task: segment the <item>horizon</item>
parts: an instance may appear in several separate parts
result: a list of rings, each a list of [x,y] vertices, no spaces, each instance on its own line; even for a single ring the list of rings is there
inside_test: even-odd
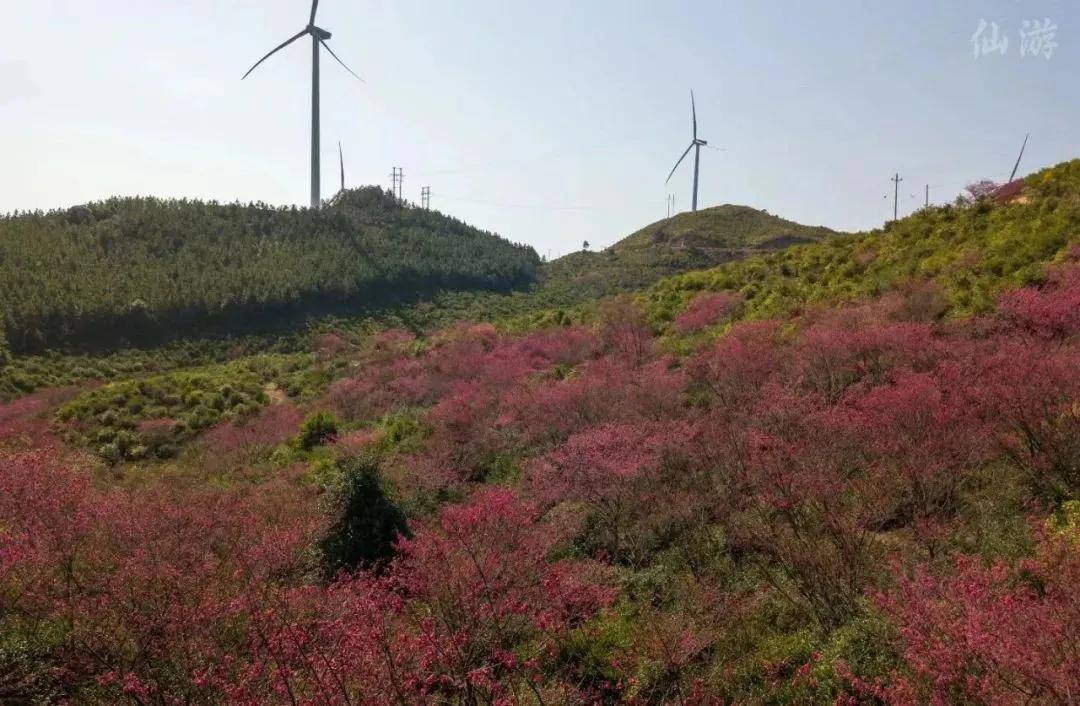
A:
[[[663,180],[690,138],[690,89],[696,92],[700,136],[722,149],[702,152],[700,207],[743,204],[792,221],[850,232],[878,227],[892,216],[892,174],[901,172],[900,215],[922,206],[924,184],[931,184],[931,203],[949,203],[969,183],[981,178],[1005,180],[1027,131],[1032,135],[1018,175],[1077,157],[1080,129],[1068,118],[1080,104],[1080,95],[1067,73],[1078,57],[1075,8],[1063,2],[989,2],[959,9],[923,3],[901,8],[864,8],[846,2],[799,12],[777,3],[751,7],[693,2],[662,8],[596,2],[583,6],[567,2],[546,8],[504,8],[489,0],[415,8],[376,3],[369,7],[325,0],[317,23],[334,33],[329,45],[367,83],[359,84],[332,60],[322,62],[323,197],[337,192],[337,139],[344,143],[347,188],[388,187],[391,166],[405,167],[405,199],[418,203],[421,185],[432,188],[432,208],[552,257],[576,251],[584,239],[601,249],[664,217],[667,193],[675,193],[680,213],[689,205],[692,165],[685,161],[666,190]],[[14,8],[13,26],[50,26],[64,55],[43,54],[28,33],[16,33],[0,52],[0,76],[10,88],[0,118],[0,145],[11,165],[31,164],[33,168],[0,176],[0,212],[63,208],[116,196],[149,196],[291,206],[307,203],[309,53],[292,46],[279,53],[241,84],[242,71],[306,22],[306,2],[242,2],[221,8],[202,1],[171,7],[129,7],[113,0],[87,5],[57,0]],[[1057,42],[1049,56],[1019,56],[1021,22],[1051,19]],[[996,22],[1010,41],[1008,51],[973,56],[981,22]],[[598,136],[583,127],[605,117]],[[72,54],[86,58],[71,68],[63,59]],[[660,43],[670,48],[663,57],[649,50]],[[719,31],[733,16],[738,32]]]

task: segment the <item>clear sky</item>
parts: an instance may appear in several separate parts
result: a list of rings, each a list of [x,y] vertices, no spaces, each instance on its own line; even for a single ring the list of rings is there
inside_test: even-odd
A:
[[[689,208],[692,171],[688,160],[666,188],[663,179],[690,140],[689,89],[696,91],[701,136],[725,150],[702,151],[701,204],[744,203],[805,223],[850,230],[877,226],[892,213],[890,176],[901,172],[900,208],[905,213],[920,205],[927,182],[934,201],[948,201],[976,177],[1007,178],[1025,131],[1032,135],[1021,173],[1080,155],[1080,4],[1074,0],[865,2],[585,0],[322,0],[317,24],[334,33],[330,46],[366,80],[360,84],[323,54],[323,196],[337,190],[336,141],[344,143],[348,185],[389,184],[392,166],[405,168],[405,197],[418,201],[421,186],[431,186],[433,207],[554,255],[578,248],[583,240],[601,247],[664,215],[666,194],[675,192],[679,208]],[[262,54],[306,25],[309,0],[33,0],[5,0],[0,64],[0,211],[65,206],[115,195],[141,194],[304,204],[308,198],[310,43],[297,41],[241,83],[240,77]],[[1020,56],[1022,21],[1049,19],[1057,27],[1051,56]],[[975,57],[972,37],[983,20],[997,23],[1008,51]]]

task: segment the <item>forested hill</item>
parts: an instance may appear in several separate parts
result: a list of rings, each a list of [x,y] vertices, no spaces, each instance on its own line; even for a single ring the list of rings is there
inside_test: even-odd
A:
[[[341,193],[323,210],[141,198],[118,198],[59,211],[14,215],[0,219],[0,317],[12,350],[25,352],[56,346],[114,347],[128,343],[147,343],[178,334],[215,329],[234,333],[269,328],[304,316],[372,308],[443,290],[510,290],[533,282],[539,262],[535,251],[441,214],[402,205],[381,190],[373,187]]]

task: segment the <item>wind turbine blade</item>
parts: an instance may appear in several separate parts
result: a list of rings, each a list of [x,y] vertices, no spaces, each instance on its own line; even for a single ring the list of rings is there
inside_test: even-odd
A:
[[[690,111],[693,115],[693,138],[698,140],[698,106],[693,104],[693,92],[691,89],[690,94]]]
[[[1014,180],[1015,175],[1017,171],[1026,146],[1028,140],[1030,136],[1030,133],[1027,133],[1023,142],[1022,147],[1008,181],[1011,182]]]
[[[695,142],[694,144],[693,141],[687,149],[678,160],[665,181],[666,185],[670,180],[681,163],[695,146]]]
[[[322,45],[331,55],[331,56],[359,81],[364,82],[364,80],[360,77],[347,66],[333,51],[325,41],[320,38],[319,40]]]
[[[313,25],[315,21],[318,5],[319,0],[313,0],[309,21],[309,25]]]
[[[257,67],[272,55],[298,39],[308,33],[308,29],[306,28],[276,47],[268,53],[257,62],[246,72],[242,78],[242,80],[252,73]]]

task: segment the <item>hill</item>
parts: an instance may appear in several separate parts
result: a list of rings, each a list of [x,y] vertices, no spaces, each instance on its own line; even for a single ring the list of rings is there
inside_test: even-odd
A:
[[[505,291],[532,283],[539,261],[534,251],[435,212],[403,206],[376,187],[342,193],[323,210],[141,198],[118,198],[59,211],[14,215],[0,219],[0,316],[11,350],[23,353],[53,346],[119,347],[129,343],[148,343],[178,335],[222,330],[233,334],[279,327],[311,315],[372,309],[444,290],[475,289]]]
[[[639,289],[665,276],[704,268],[797,244],[821,241],[839,234],[827,228],[802,225],[747,206],[724,205],[695,212],[682,213],[646,226],[600,252],[572,253],[542,266],[538,288],[554,296],[572,291],[576,297],[591,297]]]
[[[930,281],[941,297],[940,310],[966,316],[992,310],[998,293],[1008,287],[1040,283],[1045,276],[1045,264],[1063,253],[1067,243],[1077,236],[1080,219],[1080,160],[1068,161],[1024,178],[1024,198],[1003,205],[986,198],[974,204],[930,207],[880,229],[797,246],[667,278],[656,283],[643,295],[655,323],[669,322],[692,299],[707,290],[735,293],[745,301],[744,314],[751,318],[765,318],[795,312],[809,304],[834,304],[879,295],[917,281]]]
[[[398,313],[404,316],[398,322],[426,331],[459,319],[513,321],[526,326],[564,321],[566,312],[605,297],[641,290],[663,278],[773,251],[801,243],[819,242],[843,235],[827,228],[801,225],[746,206],[725,205],[692,213],[683,213],[646,226],[602,251],[579,251],[540,265],[535,283],[529,288],[502,295],[480,292],[455,292],[437,295],[429,306]]]
[[[119,373],[112,382],[44,391],[0,405],[0,701],[16,703],[213,703],[890,704],[1068,704],[1080,678],[1080,362],[1080,164],[1073,161],[1027,178],[1024,204],[979,203],[924,211],[880,231],[837,237],[665,279],[641,295],[596,302],[585,324],[512,332],[487,324],[456,324],[418,336],[404,330],[323,332],[304,353],[260,353],[172,371]],[[431,321],[453,315],[428,301]]]
[[[675,216],[646,226],[601,252],[580,252],[538,265],[531,250],[518,248],[436,213],[404,208],[376,188],[340,194],[320,216],[304,210],[144,200],[119,200],[48,214],[31,214],[0,221],[0,253],[20,247],[26,233],[49,233],[53,244],[24,249],[22,260],[33,254],[64,262],[83,284],[64,282],[58,296],[36,291],[31,271],[53,288],[62,285],[40,261],[23,271],[0,263],[0,279],[15,282],[11,297],[0,296],[0,314],[11,300],[6,320],[20,356],[3,366],[3,332],[0,326],[0,400],[42,388],[94,379],[112,379],[228,360],[239,350],[283,353],[309,350],[311,339],[329,330],[349,329],[358,335],[393,326],[427,333],[461,320],[506,322],[520,328],[566,321],[567,313],[606,296],[637,291],[666,276],[771,251],[790,244],[839,237],[833,230],[797,224],[745,206],[723,206]],[[170,286],[157,300],[109,289],[108,276],[126,260],[182,285],[221,279],[202,288]],[[89,265],[75,255],[76,249],[58,252],[68,221],[92,243],[113,241],[106,234],[123,225],[127,233],[145,232],[122,241],[132,256],[90,250]],[[161,307],[166,296],[196,303],[211,296],[228,299],[256,287],[261,294],[278,292],[273,303],[252,297],[224,309],[209,305],[177,314]],[[403,258],[426,262],[436,270],[410,282],[405,272],[370,272],[367,267],[377,257],[385,266]],[[195,278],[204,254],[189,251],[221,249],[209,232],[239,232],[239,245],[223,253]],[[269,240],[291,250],[270,260],[259,257],[260,245],[245,235],[253,226],[270,232]],[[179,227],[171,222],[194,222],[183,227],[196,234],[193,243],[174,237],[172,249],[161,244],[165,234]],[[450,232],[456,247],[447,258],[424,247],[447,244],[438,233]],[[369,243],[383,246],[375,257],[357,258],[353,252]],[[141,292],[160,288],[149,272],[140,275]],[[67,355],[25,355],[46,347],[69,348]],[[313,230],[312,217],[335,228],[315,230],[315,237],[295,235]],[[129,291],[137,287],[132,275],[120,273],[119,280]],[[300,288],[320,282],[338,284],[313,293]],[[399,235],[408,224],[414,224],[411,245]],[[98,286],[82,303],[74,298],[90,285]],[[357,292],[366,285],[376,290],[369,300]],[[167,336],[179,338],[167,347],[160,344]]]

